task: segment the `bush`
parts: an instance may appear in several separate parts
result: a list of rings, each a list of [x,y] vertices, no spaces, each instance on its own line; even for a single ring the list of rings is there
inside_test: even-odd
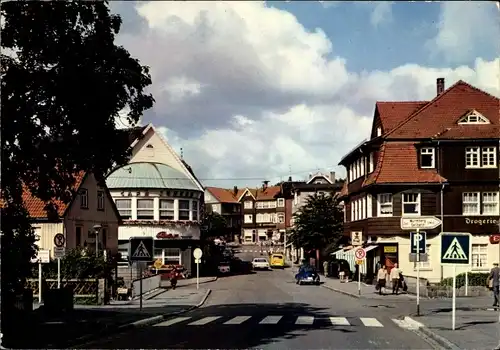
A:
[[[481,286],[488,287],[488,279],[489,273],[468,273],[468,286]],[[461,273],[456,276],[456,288],[460,288],[465,285],[465,273]],[[453,278],[449,277],[442,280],[438,285],[447,286],[452,286],[453,282]]]

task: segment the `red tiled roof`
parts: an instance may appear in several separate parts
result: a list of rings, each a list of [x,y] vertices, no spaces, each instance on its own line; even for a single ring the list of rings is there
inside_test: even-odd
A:
[[[384,132],[386,133],[393,129],[401,122],[417,110],[421,108],[426,105],[429,101],[418,101],[398,102],[380,101],[376,103],[376,108],[378,111]]]
[[[47,203],[38,198],[33,196],[28,188],[24,188],[23,195],[23,199],[27,210],[31,218],[47,218],[47,212],[45,208]],[[58,206],[57,211],[59,216],[62,217],[67,209],[71,203],[66,204],[59,200],[53,199],[52,202]],[[82,182],[85,177],[85,172],[82,171],[75,175],[75,183],[73,188],[76,192],[82,183]]]
[[[264,190],[261,188],[256,189],[256,196],[255,194],[256,200],[268,200],[275,199],[278,194],[279,194],[281,190],[281,186],[269,186]]]
[[[385,142],[381,147],[375,171],[364,181],[363,186],[369,185],[374,183],[378,184],[385,183],[437,183],[446,182],[447,180],[438,174],[436,169],[421,169],[418,165],[418,152],[413,142]]]
[[[213,187],[208,187],[206,188],[219,202],[224,203],[238,203],[238,197],[239,199],[238,192],[240,196],[241,195],[240,191],[237,191],[236,195],[235,196],[233,190],[228,189]]]
[[[470,110],[473,109],[480,113],[490,120],[489,128],[494,132],[499,124],[500,101],[499,99],[460,80],[455,84],[436,97],[426,105],[415,112],[391,131],[390,131],[383,136],[388,139],[407,138],[430,138],[441,133],[448,128],[454,129],[458,127],[457,121]],[[487,136],[489,139],[491,133],[478,135],[476,125],[464,125],[463,129],[457,129],[457,134],[462,138],[474,138]]]
[[[487,124],[485,125],[456,125],[452,127],[447,128],[433,137],[433,138],[438,139],[468,139],[491,138],[495,139],[500,137],[500,125],[495,125]]]

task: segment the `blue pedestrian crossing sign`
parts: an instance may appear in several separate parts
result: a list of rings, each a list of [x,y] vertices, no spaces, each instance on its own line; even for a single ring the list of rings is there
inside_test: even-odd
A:
[[[154,243],[152,237],[131,237],[129,240],[129,261],[138,261],[149,262],[153,260],[153,249]]]
[[[471,244],[470,233],[441,233],[441,265],[469,265],[471,261]]]

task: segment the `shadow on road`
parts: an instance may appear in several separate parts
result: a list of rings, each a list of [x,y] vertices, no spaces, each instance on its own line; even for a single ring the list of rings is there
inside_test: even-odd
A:
[[[182,316],[190,318],[176,324],[166,325],[159,324],[120,334],[110,339],[97,342],[89,345],[93,348],[109,349],[116,348],[171,348],[184,349],[193,348],[197,349],[216,348],[257,348],[284,339],[291,339],[303,336],[311,329],[329,329],[333,332],[356,333],[356,327],[333,326],[328,318],[334,315],[324,313],[322,308],[312,307],[306,304],[294,303],[284,304],[245,304],[205,307]],[[314,324],[296,324],[297,316],[311,316],[315,318]],[[277,324],[258,324],[268,316],[283,316]],[[223,324],[237,316],[252,316],[240,324]],[[219,317],[213,321],[203,325],[189,325],[189,323],[200,320],[206,317]]]

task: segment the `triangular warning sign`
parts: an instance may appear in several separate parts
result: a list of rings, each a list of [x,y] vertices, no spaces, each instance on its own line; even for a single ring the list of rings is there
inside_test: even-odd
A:
[[[443,259],[448,260],[463,260],[467,261],[469,259],[468,258],[460,244],[457,238],[455,237],[448,248],[443,257]]]
[[[144,244],[142,240],[139,245],[137,247],[135,251],[132,256],[134,258],[140,258],[142,257],[147,258],[151,258],[151,256]]]

